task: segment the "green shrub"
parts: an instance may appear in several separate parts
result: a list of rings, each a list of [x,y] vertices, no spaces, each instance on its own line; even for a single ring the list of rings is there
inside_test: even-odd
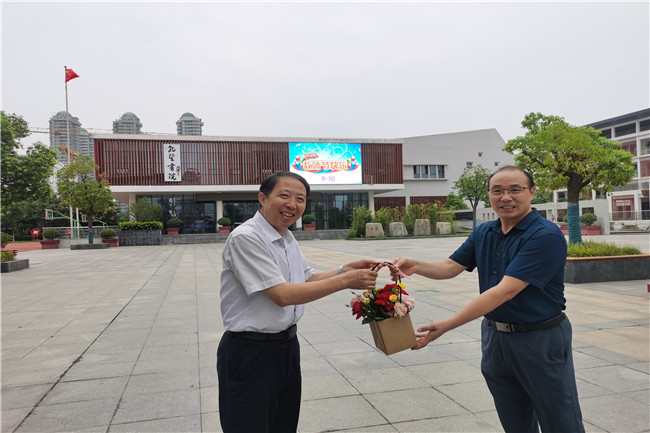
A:
[[[49,240],[54,240],[59,238],[61,233],[57,230],[53,229],[47,229],[42,232],[42,234],[44,239]]]
[[[11,251],[3,251],[0,253],[1,261],[2,262],[9,262],[14,261],[15,257],[14,258],[14,253]]]
[[[128,206],[130,216],[137,222],[162,221],[163,211],[161,205],[152,203],[149,199],[142,198]]]
[[[356,238],[358,237],[357,234],[357,230],[354,228],[350,228],[347,233],[346,239]]]
[[[12,235],[7,234],[9,233],[2,232],[1,237],[1,245],[3,249],[7,244],[8,244],[14,241]]]
[[[106,229],[101,230],[100,235],[101,238],[104,239],[110,239],[115,238],[117,234],[116,230],[108,228]]]
[[[630,255],[634,255],[641,254],[641,252],[638,248],[629,246],[624,247],[620,247],[610,243],[590,241],[585,241],[581,243],[569,243],[567,255],[569,257],[594,257],[607,256]]]
[[[315,220],[315,215],[311,214],[304,214],[302,218],[302,222],[305,224],[313,224]]]
[[[138,222],[134,222],[131,221],[127,222],[120,222],[119,225],[120,230],[162,230],[163,226],[162,222],[158,221]]]
[[[595,214],[591,213],[584,213],[584,214],[580,216],[580,221],[583,225],[590,226],[594,224],[596,222],[597,218]]]
[[[171,228],[179,228],[182,226],[183,222],[183,221],[178,218],[174,217],[175,218],[170,218],[166,223],[166,227]]]
[[[351,229],[355,229],[356,233],[355,237],[365,237],[365,229],[366,223],[372,222],[373,218],[372,216],[372,212],[364,206],[359,206],[353,210],[353,218],[351,226]]]
[[[222,217],[218,219],[217,222],[220,226],[231,226],[232,222],[230,218],[224,217]]]
[[[382,208],[374,212],[375,214],[374,221],[382,224],[383,229],[385,233],[388,233],[390,223],[393,222],[392,217],[392,212],[390,208]]]

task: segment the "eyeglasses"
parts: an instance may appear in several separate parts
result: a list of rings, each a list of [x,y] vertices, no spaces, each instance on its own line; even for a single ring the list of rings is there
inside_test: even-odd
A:
[[[511,186],[508,188],[500,188],[500,187],[489,189],[489,193],[494,196],[501,196],[506,192],[504,191],[508,191],[510,195],[516,195],[520,193],[526,189],[531,189],[532,187],[515,186]]]

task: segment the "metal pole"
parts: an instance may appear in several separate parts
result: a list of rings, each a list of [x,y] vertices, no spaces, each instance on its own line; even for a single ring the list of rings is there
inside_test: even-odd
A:
[[[69,117],[70,117],[68,109],[68,96],[67,79],[65,85],[66,109],[66,114],[67,148],[67,166],[69,166],[71,162],[70,151],[70,144],[69,121]],[[70,226],[70,238],[72,241],[73,237],[73,210],[71,205],[69,206]],[[67,66],[64,66],[64,72],[67,71]]]

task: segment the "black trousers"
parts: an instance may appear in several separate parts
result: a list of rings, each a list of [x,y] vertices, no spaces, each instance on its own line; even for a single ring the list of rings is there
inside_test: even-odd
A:
[[[219,385],[219,408],[221,425],[224,433],[242,432],[247,433],[296,432],[299,417],[301,394],[300,346],[297,338],[280,341],[253,341],[236,337],[226,332],[220,342],[217,353],[217,369]]]

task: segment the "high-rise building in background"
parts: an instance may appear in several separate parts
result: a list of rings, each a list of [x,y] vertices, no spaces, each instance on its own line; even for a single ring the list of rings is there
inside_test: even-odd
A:
[[[186,112],[188,113],[184,113],[176,123],[177,127],[177,135],[202,135],[202,128],[203,124],[202,120],[196,117],[192,113]]]
[[[113,133],[118,134],[141,134],[142,123],[141,123],[139,118],[134,113],[130,112],[126,112],[118,119],[113,122]]]
[[[71,156],[75,155],[86,155],[94,160],[94,151],[93,140],[89,133],[85,129],[81,128],[81,123],[78,118],[71,115],[65,111],[61,111],[49,119],[50,137],[50,147],[56,149],[59,154],[58,161],[66,165],[67,161],[68,131],[69,133],[69,141]],[[67,121],[69,118],[69,127]]]

